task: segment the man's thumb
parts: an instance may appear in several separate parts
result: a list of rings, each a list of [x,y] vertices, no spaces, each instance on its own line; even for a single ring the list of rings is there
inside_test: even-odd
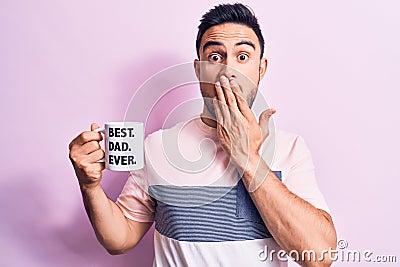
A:
[[[272,108],[269,108],[261,113],[259,119],[259,124],[262,131],[262,134],[265,139],[268,136],[269,132],[269,120],[272,115],[276,112],[276,110]]]
[[[99,128],[100,126],[96,123],[92,123],[91,126],[91,131],[95,131],[94,130]]]

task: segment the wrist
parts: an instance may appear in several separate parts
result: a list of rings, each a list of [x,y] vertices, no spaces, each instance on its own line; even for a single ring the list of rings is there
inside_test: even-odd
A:
[[[101,186],[99,182],[87,183],[79,182],[80,189],[82,193],[87,194],[89,194],[96,191],[96,190],[101,189]]]
[[[245,161],[239,167],[240,170],[243,175],[253,175],[255,172],[259,164],[262,159],[258,154],[254,154],[247,157]]]
[[[255,175],[258,167],[262,158],[257,154],[258,155],[249,156],[246,161],[243,165],[239,167],[239,171],[242,177],[242,178],[251,180]]]
[[[246,168],[241,171],[242,179],[244,184],[246,188],[249,192],[254,192],[265,180],[270,170],[269,166],[266,163],[263,159],[263,158],[258,155],[257,156],[253,156],[249,161]]]

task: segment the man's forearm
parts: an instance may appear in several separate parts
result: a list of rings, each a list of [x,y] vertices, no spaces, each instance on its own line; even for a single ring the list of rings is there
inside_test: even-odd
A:
[[[278,244],[287,252],[295,250],[301,255],[302,251],[307,250],[315,250],[317,260],[321,255],[325,256],[325,263],[330,264],[327,254],[322,254],[322,250],[335,249],[336,245],[336,233],[330,215],[324,211],[316,208],[306,201],[289,191],[285,185],[279,180],[264,161],[257,158],[257,160],[250,163],[247,167],[243,174],[243,181],[250,194],[268,229]],[[307,262],[297,262],[305,266],[321,266],[321,262],[311,261]],[[256,180],[261,183],[255,191],[250,190]]]
[[[85,208],[98,240],[110,253],[115,254],[123,252],[126,249],[128,249],[127,238],[129,235],[130,228],[128,223],[122,212],[116,204],[108,198],[100,185],[88,188],[81,185],[81,190]]]

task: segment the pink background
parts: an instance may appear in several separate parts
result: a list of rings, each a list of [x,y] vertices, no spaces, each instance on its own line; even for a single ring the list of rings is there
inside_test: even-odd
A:
[[[0,266],[150,266],[153,258],[152,232],[134,250],[123,256],[111,256],[98,244],[85,213],[76,179],[68,157],[68,142],[80,132],[87,129],[93,121],[100,123],[123,119],[126,108],[135,90],[151,75],[171,65],[192,61],[195,57],[194,44],[199,17],[217,1],[166,1],[157,3],[150,1],[73,1],[46,0],[29,1],[0,1],[0,107],[1,113],[0,244]],[[370,250],[377,254],[394,254],[400,260],[398,245],[400,221],[395,203],[400,203],[398,166],[400,143],[399,109],[400,71],[399,2],[395,1],[340,0],[331,2],[314,0],[294,1],[260,1],[246,1],[256,12],[266,39],[266,54],[269,60],[269,70],[260,87],[271,105],[277,109],[275,119],[276,127],[301,134],[307,142],[313,154],[320,186],[332,211],[339,237],[348,240],[349,249]],[[105,171],[103,185],[109,196],[115,199],[126,178],[126,174]],[[351,266],[355,263],[338,263],[333,266]],[[151,129],[160,128],[155,119]]]

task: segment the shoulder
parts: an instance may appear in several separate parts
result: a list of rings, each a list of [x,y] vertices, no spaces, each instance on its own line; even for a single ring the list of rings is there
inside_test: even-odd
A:
[[[295,150],[298,152],[309,152],[306,142],[302,136],[296,133],[290,132],[283,130],[276,130],[275,135],[275,146],[278,151],[284,151],[289,152]]]
[[[278,129],[275,133],[276,137],[276,141],[280,143],[281,144],[294,144],[297,142],[305,142],[302,136],[296,133],[291,132],[283,130]]]
[[[267,154],[273,155],[270,159],[274,166],[278,168],[285,169],[289,170],[300,162],[305,160],[307,161],[311,160],[311,155],[305,140],[302,136],[296,133],[286,131],[282,130],[276,130],[269,138],[267,148],[268,152]]]

